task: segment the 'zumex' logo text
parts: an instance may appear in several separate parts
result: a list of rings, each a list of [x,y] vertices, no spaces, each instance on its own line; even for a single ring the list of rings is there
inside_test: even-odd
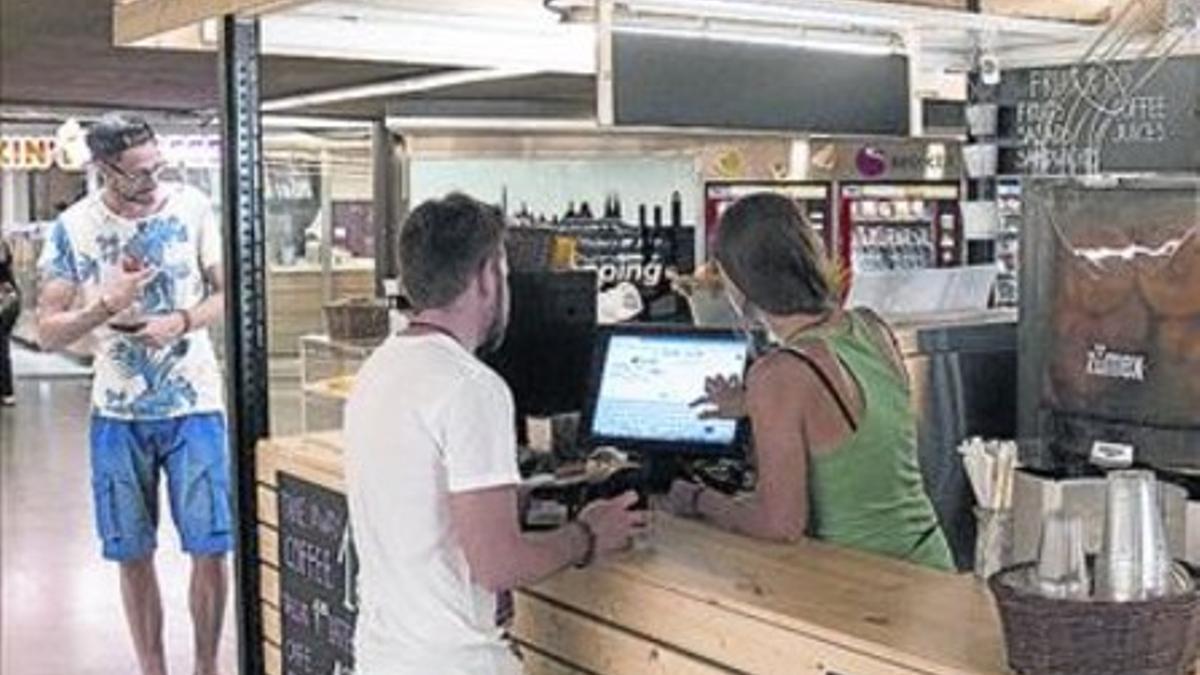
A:
[[[1108,378],[1141,382],[1145,380],[1146,374],[1146,359],[1145,355],[1126,354],[1107,350],[1105,345],[1097,344],[1088,352],[1086,372],[1090,375]]]

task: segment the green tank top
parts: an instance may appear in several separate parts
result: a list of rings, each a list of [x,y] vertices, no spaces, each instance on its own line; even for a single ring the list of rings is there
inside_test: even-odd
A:
[[[783,345],[791,351],[803,353],[805,345],[824,342],[861,389],[863,408],[857,420],[857,427],[843,443],[826,454],[812,455],[809,460],[810,535],[825,541],[912,562],[941,570],[954,570],[952,556],[930,500],[925,491],[918,463],[915,418],[910,402],[908,385],[884,353],[867,320],[857,312],[849,312],[843,322],[802,332]]]

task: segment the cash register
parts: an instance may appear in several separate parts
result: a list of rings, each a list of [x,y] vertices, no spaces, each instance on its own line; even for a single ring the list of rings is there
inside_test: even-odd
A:
[[[745,421],[700,418],[700,411],[692,405],[704,392],[705,378],[717,375],[744,375],[749,355],[748,337],[736,330],[671,325],[622,324],[599,328],[579,428],[579,446],[587,458],[577,475],[561,474],[556,481],[543,477],[531,490],[535,497],[555,499],[573,513],[593,499],[608,498],[633,488],[643,496],[666,492],[674,478],[688,474],[698,465],[706,467],[706,482],[728,482],[726,488],[735,490],[741,479],[748,429]]]

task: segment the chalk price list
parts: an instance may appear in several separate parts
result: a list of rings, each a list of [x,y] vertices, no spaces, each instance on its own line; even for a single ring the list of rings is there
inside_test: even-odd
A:
[[[281,571],[280,608],[282,620],[282,653],[284,670],[287,675],[353,675],[353,637],[357,608],[355,576],[357,566],[350,532],[346,502],[341,494],[282,473],[279,480],[279,504]]]

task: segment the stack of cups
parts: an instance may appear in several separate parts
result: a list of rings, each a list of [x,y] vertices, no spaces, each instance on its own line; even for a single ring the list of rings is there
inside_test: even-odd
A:
[[[1082,600],[1088,598],[1091,592],[1090,576],[1085,555],[1083,521],[1081,517],[1058,510],[1047,514],[1043,520],[1036,571],[1036,586],[1039,594],[1049,598]]]
[[[1096,563],[1096,595],[1098,599],[1118,602],[1146,600],[1165,596],[1171,593],[1173,587],[1172,562],[1168,549],[1155,475],[1149,470],[1111,471],[1107,485],[1107,507],[1103,547]]]

